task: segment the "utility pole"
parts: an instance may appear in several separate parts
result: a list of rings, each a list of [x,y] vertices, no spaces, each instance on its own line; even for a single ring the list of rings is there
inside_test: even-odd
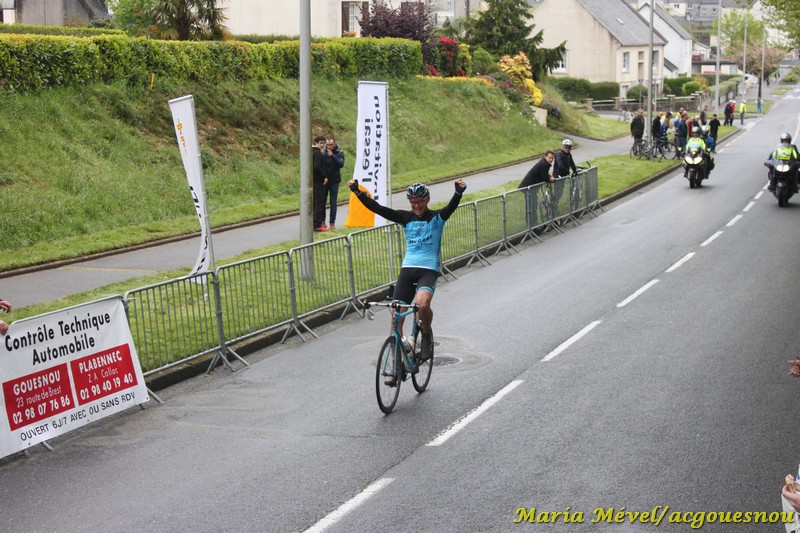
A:
[[[299,108],[300,122],[299,126],[300,190],[300,200],[299,235],[301,244],[308,244],[313,242],[313,235],[311,205],[312,194],[311,189],[311,114],[310,110],[311,98],[310,5],[310,0],[300,0],[300,28],[299,73],[300,81]],[[301,255],[301,275],[303,279],[313,279],[313,259],[310,254],[311,248],[306,248]]]
[[[749,17],[749,10],[750,6],[748,1],[745,13],[744,39],[743,48],[743,72],[742,95],[745,94],[747,89],[746,84],[746,77],[747,73],[746,70],[747,52],[747,33]]]
[[[766,27],[765,23],[763,29],[762,47],[762,51],[761,72],[759,81],[758,94],[759,100],[762,96],[762,87],[764,79],[765,59],[765,51],[767,34]]]
[[[647,140],[651,140],[652,135],[651,131],[652,127],[653,79],[653,39],[654,33],[653,29],[654,13],[654,9],[653,0],[651,0],[649,4],[650,11],[649,22],[649,58],[647,63],[649,71],[648,76],[648,84],[647,117],[647,123],[645,128]]]
[[[717,30],[716,68],[715,66],[715,105],[714,109],[718,116],[719,114],[719,95],[720,73],[721,36],[721,24],[722,4],[722,0],[719,0],[718,7]]]

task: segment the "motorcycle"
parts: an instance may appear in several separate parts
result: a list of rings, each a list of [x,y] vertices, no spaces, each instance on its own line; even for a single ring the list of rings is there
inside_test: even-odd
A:
[[[798,183],[797,172],[798,163],[794,162],[778,160],[769,160],[765,164],[775,176],[775,187],[772,193],[778,201],[779,207],[786,207],[790,198],[794,195],[797,190]]]
[[[700,188],[702,180],[707,179],[707,163],[702,149],[698,146],[684,148],[683,165],[685,172],[685,176],[689,181],[690,188]]]

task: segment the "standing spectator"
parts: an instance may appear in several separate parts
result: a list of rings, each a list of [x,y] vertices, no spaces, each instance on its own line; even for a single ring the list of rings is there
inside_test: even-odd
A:
[[[747,108],[746,107],[746,103],[744,99],[743,99],[740,104],[739,108],[740,118],[740,124],[742,125],[744,124],[744,120]]]
[[[759,97],[757,100],[757,112],[758,114],[762,114],[762,99]]]
[[[718,137],[718,130],[720,126],[720,123],[718,119],[718,115],[715,113],[712,118],[709,122],[709,132],[714,141],[714,147],[712,150],[713,153],[715,153],[715,149]]]
[[[734,101],[732,100],[725,104],[724,111],[724,121],[723,125],[728,126],[733,126]]]
[[[630,128],[631,134],[634,139],[634,142],[641,140],[643,137],[645,129],[645,123],[643,115],[643,110],[639,109],[630,124]]]
[[[661,131],[663,112],[659,112],[657,116],[654,117],[652,122],[651,129],[651,133],[652,139],[656,139],[661,137]]]
[[[700,125],[704,127],[707,123],[707,113],[708,107],[706,106],[705,105],[699,116]]]
[[[6,312],[10,312],[13,306],[7,301],[3,299],[0,299],[0,309]],[[9,327],[6,321],[0,320],[0,335],[5,335]]]
[[[683,120],[686,126],[686,135],[684,136],[687,141],[690,138],[693,131],[694,125],[695,127],[695,122],[692,117],[688,117],[685,113],[683,119]]]
[[[677,116],[675,123],[675,137],[677,145],[676,146],[679,152],[681,152],[685,146],[688,132],[684,114],[683,116]]]
[[[556,209],[556,214],[558,214],[557,206],[563,191],[565,180],[560,178],[564,178],[572,174],[577,174],[577,167],[571,155],[572,142],[569,138],[562,141],[562,149],[555,154],[552,172],[554,180],[554,190]]]
[[[325,174],[323,149],[325,149],[326,140],[326,136],[316,136],[313,140],[312,154],[313,160],[313,223],[314,231],[319,232],[329,231],[325,224],[325,208],[327,192],[327,177]]]
[[[330,198],[329,230],[336,229],[335,225],[337,213],[337,209],[338,191],[341,180],[341,169],[343,168],[345,160],[345,155],[336,142],[334,138],[330,137],[326,140],[325,150],[323,154],[323,167],[326,178],[327,176],[326,191]],[[324,220],[324,202],[323,204],[323,222]]]

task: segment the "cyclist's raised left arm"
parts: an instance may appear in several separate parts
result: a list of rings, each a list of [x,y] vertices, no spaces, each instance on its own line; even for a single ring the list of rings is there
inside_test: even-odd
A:
[[[440,211],[440,215],[443,220],[447,220],[452,214],[458,206],[461,200],[463,193],[466,189],[466,185],[461,179],[457,179],[455,183],[455,192],[453,196],[447,206]]]

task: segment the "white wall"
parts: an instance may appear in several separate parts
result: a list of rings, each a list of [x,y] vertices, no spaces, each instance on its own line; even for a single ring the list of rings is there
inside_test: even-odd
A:
[[[225,24],[233,34],[287,35],[298,36],[300,32],[300,0],[223,0],[219,5],[224,8],[227,19]],[[341,0],[310,0],[311,16],[311,35],[315,37],[341,37]]]

